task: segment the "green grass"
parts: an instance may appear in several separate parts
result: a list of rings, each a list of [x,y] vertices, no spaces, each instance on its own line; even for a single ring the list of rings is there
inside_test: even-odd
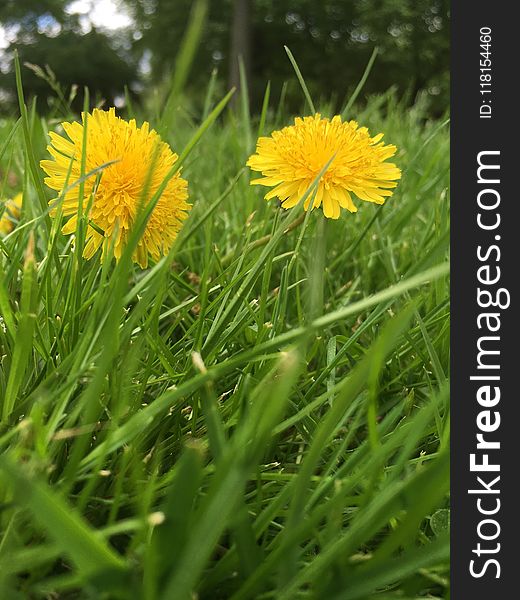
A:
[[[68,115],[56,113],[44,119],[22,104],[22,123],[9,118],[0,123],[1,195],[24,189],[25,201],[21,223],[0,243],[0,453],[0,598],[243,599],[259,598],[390,599],[449,598],[448,469],[449,288],[447,275],[449,138],[446,122],[428,120],[424,97],[409,109],[391,93],[358,104],[347,114],[400,148],[396,160],[404,175],[394,195],[382,208],[358,201],[359,213],[326,222],[316,210],[302,221],[300,206],[289,212],[263,200],[261,190],[250,186],[245,162],[258,130],[268,132],[292,120],[268,93],[260,117],[252,119],[245,101],[232,112],[210,94],[200,115],[169,97],[167,114],[156,120],[152,106],[135,116],[152,122],[181,156],[194,208],[171,254],[144,272],[131,264],[128,255],[117,264],[83,260],[47,213],[48,198],[37,162],[44,157],[47,131]],[[18,174],[18,183],[7,181],[9,171]]]

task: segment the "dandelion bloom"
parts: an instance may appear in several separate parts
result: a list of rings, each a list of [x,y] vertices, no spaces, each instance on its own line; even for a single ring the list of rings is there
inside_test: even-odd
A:
[[[4,236],[8,234],[13,230],[15,223],[20,217],[22,202],[22,193],[18,193],[10,200],[4,201],[4,209],[2,214],[0,217],[0,235]]]
[[[358,126],[356,121],[342,122],[340,115],[329,119],[317,115],[295,119],[295,124],[272,133],[270,137],[259,137],[255,154],[250,157],[247,164],[252,170],[261,172],[264,177],[251,181],[251,184],[265,185],[274,188],[265,195],[266,201],[276,196],[280,199],[283,208],[288,209],[296,205],[331,158],[334,158],[320,179],[316,192],[309,195],[303,205],[307,211],[313,199],[312,209],[322,206],[325,217],[336,219],[340,216],[340,206],[352,212],[358,211],[352,200],[352,193],[362,200],[382,204],[389,197],[401,176],[401,171],[396,165],[385,161],[396,153],[396,146],[382,143],[383,133],[371,138],[367,128]]]
[[[134,119],[127,122],[115,115],[115,109],[106,111],[95,109],[88,115],[85,156],[85,173],[97,172],[86,177],[84,185],[83,210],[87,208],[91,194],[94,192],[88,216],[90,223],[87,229],[83,256],[89,260],[103,244],[103,257],[107,249],[104,239],[113,239],[115,258],[119,259],[127,242],[141,204],[150,202],[174,165],[178,157],[154,130],[150,130],[147,122],[138,128]],[[51,143],[47,149],[54,159],[41,161],[41,166],[48,176],[44,182],[60,196],[64,191],[62,209],[64,217],[70,217],[62,230],[65,235],[76,231],[80,197],[80,185],[74,185],[80,178],[85,120],[83,113],[83,122],[62,123],[69,140],[51,131]],[[133,255],[133,260],[143,268],[147,267],[149,256],[156,260],[168,252],[189,211],[187,184],[178,171],[168,182],[152,212],[142,236]],[[96,180],[100,175],[99,182],[95,190]],[[56,208],[50,214],[56,214]]]

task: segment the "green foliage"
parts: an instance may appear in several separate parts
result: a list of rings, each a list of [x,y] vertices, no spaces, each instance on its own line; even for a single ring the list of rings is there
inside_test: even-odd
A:
[[[301,67],[313,96],[329,99],[335,95],[337,106],[354,88],[352,83],[360,78],[375,46],[379,48],[378,69],[372,73],[364,89],[365,93],[381,92],[395,85],[400,95],[410,93],[413,98],[419,89],[428,89],[433,111],[441,114],[449,99],[449,2],[445,0],[359,0],[355,2],[332,0],[297,0],[289,3],[270,0],[250,0],[251,52],[251,77],[252,97],[258,100],[263,94],[265,83],[269,79],[277,96],[284,82],[291,77],[292,71],[284,56],[282,45],[290,47]],[[190,11],[191,0],[125,0],[132,10],[143,39],[135,45],[152,50],[152,67],[156,80],[173,69],[172,61],[183,34]],[[230,68],[230,28],[233,10],[233,0],[217,0],[211,2],[206,31],[196,59],[192,86],[196,88],[204,84],[213,68],[217,68],[225,76]],[[290,110],[298,110],[300,101],[297,88],[291,88],[288,98]]]
[[[251,99],[256,107],[263,96],[266,82],[270,80],[274,97],[279,97],[284,82],[292,77],[291,65],[285,60],[284,44],[291,49],[299,63],[313,97],[328,101],[333,97],[333,109],[337,112],[354,89],[354,83],[360,79],[375,47],[379,48],[377,66],[364,85],[364,94],[377,93],[393,87],[412,104],[419,89],[428,91],[430,103],[428,111],[438,116],[443,112],[449,97],[449,2],[445,0],[358,0],[354,2],[335,0],[296,0],[289,3],[270,0],[249,0],[249,50],[246,71]],[[0,7],[0,21],[18,28],[17,41],[6,50],[8,58],[17,47],[23,60],[43,68],[48,64],[67,96],[73,83],[78,86],[79,95],[74,106],[77,111],[82,107],[82,86],[89,86],[94,100],[105,98],[110,105],[116,95],[122,95],[125,87],[132,90],[138,77],[137,64],[145,56],[151,67],[151,82],[166,82],[164,96],[175,89],[171,82],[187,76],[176,63],[178,51],[183,45],[190,18],[197,12],[204,25],[188,81],[191,104],[201,108],[206,82],[214,68],[218,70],[221,93],[236,57],[231,55],[231,44],[234,4],[233,0],[192,1],[188,0],[122,0],[135,21],[128,29],[107,35],[101,31],[82,32],[76,17],[64,11],[69,3],[56,0],[25,0],[18,2],[10,1]],[[32,73],[26,73],[27,96],[39,95],[41,110],[54,95],[47,82]],[[297,85],[283,90],[288,110],[295,112],[301,107]],[[150,78],[141,76],[142,102],[148,102]],[[12,91],[12,75],[0,76],[0,89]],[[61,30],[58,35],[45,30],[45,24],[60,24]]]
[[[63,18],[63,4],[62,0],[38,0],[38,3],[33,0],[3,0],[0,6],[0,23],[9,24],[22,22],[25,28],[33,28],[37,27],[37,19],[42,15],[47,15],[51,16],[55,19],[60,20]]]
[[[400,149],[396,159],[404,174],[395,194],[382,208],[362,202],[358,213],[323,223],[314,211],[301,218],[301,206],[285,212],[250,185],[244,166],[252,131],[269,131],[290,121],[284,110],[265,95],[258,123],[243,104],[240,114],[224,110],[229,97],[215,99],[211,82],[201,116],[175,103],[160,115],[136,112],[136,120],[168,125],[162,133],[181,157],[194,209],[171,254],[145,272],[130,264],[131,246],[118,264],[82,260],[80,236],[74,247],[49,217],[41,171],[35,166],[55,125],[24,104],[20,86],[21,123],[6,119],[0,130],[0,163],[5,177],[14,172],[25,195],[20,224],[0,242],[0,393],[2,422],[0,432],[0,596],[114,599],[252,598],[397,599],[448,598],[448,462],[449,287],[447,278],[449,137],[445,121],[429,120],[423,95],[409,108],[391,92],[373,98],[354,116]],[[316,102],[318,111],[328,112],[329,106]]]
[[[19,53],[20,59],[25,66],[24,75],[26,94],[30,97],[36,96],[39,100],[38,108],[46,112],[56,107],[57,103],[53,88],[60,87],[63,98],[72,92],[72,105],[78,112],[83,104],[83,89],[87,87],[96,91],[94,101],[103,99],[108,106],[113,105],[115,97],[122,94],[126,84],[130,85],[136,76],[135,66],[122,58],[113,48],[107,36],[94,30],[83,35],[73,30],[62,30],[58,36],[52,37],[38,33],[32,34],[31,43],[12,44],[11,50]],[[7,90],[14,90],[14,73],[0,75],[0,86]],[[58,110],[63,109],[58,105]]]
[[[14,56],[17,52],[24,67],[24,85],[26,97],[38,99],[38,109],[46,113],[63,113],[70,102],[78,113],[83,105],[83,91],[86,86],[92,91],[94,104],[103,101],[112,106],[116,97],[124,94],[125,86],[130,89],[137,80],[137,61],[125,47],[129,45],[124,32],[109,36],[93,28],[87,32],[82,29],[77,16],[65,11],[69,3],[58,0],[46,0],[42,2],[31,0],[24,0],[20,2],[8,2],[0,8],[0,22],[6,26],[13,40],[1,57],[3,65],[0,74],[0,91],[5,99],[0,112],[7,112],[16,102],[14,66]]]

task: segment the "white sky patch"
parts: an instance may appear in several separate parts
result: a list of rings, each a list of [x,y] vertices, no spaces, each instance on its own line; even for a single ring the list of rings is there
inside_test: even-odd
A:
[[[40,34],[44,34],[49,37],[54,37],[58,36],[62,29],[61,25],[58,22],[51,18],[52,19],[42,20],[38,25],[38,31]]]
[[[113,30],[128,27],[133,23],[132,19],[117,0],[74,0],[66,9],[66,13],[80,15],[80,24],[85,31],[90,30],[92,25],[98,28]]]
[[[8,47],[9,43],[6,36],[6,32],[4,27],[0,24],[0,51],[3,50]]]
[[[9,32],[6,27],[5,27],[0,24],[0,72],[7,73],[9,67],[8,63],[5,59],[5,49],[7,49],[12,42],[16,39],[16,35],[20,29],[18,25],[9,26]]]
[[[70,14],[78,14],[81,27],[85,33],[91,30],[92,26],[102,29],[109,30],[115,30],[128,27],[133,23],[131,16],[126,12],[121,4],[118,0],[74,0],[66,7],[66,12]],[[9,35],[5,27],[0,24],[0,57],[13,40],[12,33],[16,33],[16,26],[10,27],[10,31],[11,35]],[[59,35],[60,27],[57,23],[52,26],[40,27],[40,33],[45,33],[51,36]]]
[[[13,25],[9,27],[9,30],[0,23],[0,53],[8,47],[10,43],[14,41],[18,32],[20,28],[19,25]]]

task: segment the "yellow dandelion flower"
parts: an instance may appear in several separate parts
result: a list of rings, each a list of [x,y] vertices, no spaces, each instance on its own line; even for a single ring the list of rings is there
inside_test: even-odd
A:
[[[4,236],[10,233],[13,229],[17,220],[20,218],[22,203],[22,193],[18,193],[10,200],[4,201],[4,209],[0,219],[0,235]]]
[[[306,211],[314,197],[312,208],[322,207],[326,217],[336,219],[340,216],[340,206],[352,212],[358,211],[352,200],[352,193],[362,200],[382,204],[389,197],[401,176],[401,171],[396,165],[385,161],[396,153],[396,146],[382,143],[383,133],[371,138],[366,127],[359,127],[356,121],[342,122],[341,117],[324,118],[318,113],[313,116],[295,119],[295,124],[273,132],[270,137],[258,138],[256,153],[249,158],[247,165],[264,176],[250,182],[274,188],[265,195],[266,200],[276,197],[280,199],[283,208],[291,208],[299,202],[306,191],[331,158],[335,157],[321,178],[315,194],[310,194],[303,205]]]
[[[99,183],[95,191],[88,217],[92,225],[88,225],[83,256],[89,260],[102,245],[104,258],[107,248],[106,239],[113,239],[115,259],[120,258],[141,205],[145,188],[146,192],[145,203],[151,200],[176,162],[178,157],[154,130],[150,130],[148,122],[138,128],[134,119],[127,122],[116,116],[114,108],[107,111],[96,109],[88,115],[85,156],[86,160],[85,172],[88,173],[112,161],[110,165],[102,169]],[[69,218],[62,230],[65,235],[75,232],[78,218],[80,185],[72,185],[80,179],[85,119],[84,113],[82,122],[62,123],[69,140],[51,131],[51,143],[47,148],[54,160],[41,160],[41,166],[48,176],[45,180],[46,185],[61,194],[67,186],[62,205],[63,215]],[[169,251],[189,211],[187,184],[178,171],[169,181],[153,210],[143,234],[133,255],[133,260],[143,268],[147,267],[149,256],[156,260]],[[96,183],[96,174],[85,179],[83,206],[85,210]],[[50,213],[56,215],[56,209]]]

